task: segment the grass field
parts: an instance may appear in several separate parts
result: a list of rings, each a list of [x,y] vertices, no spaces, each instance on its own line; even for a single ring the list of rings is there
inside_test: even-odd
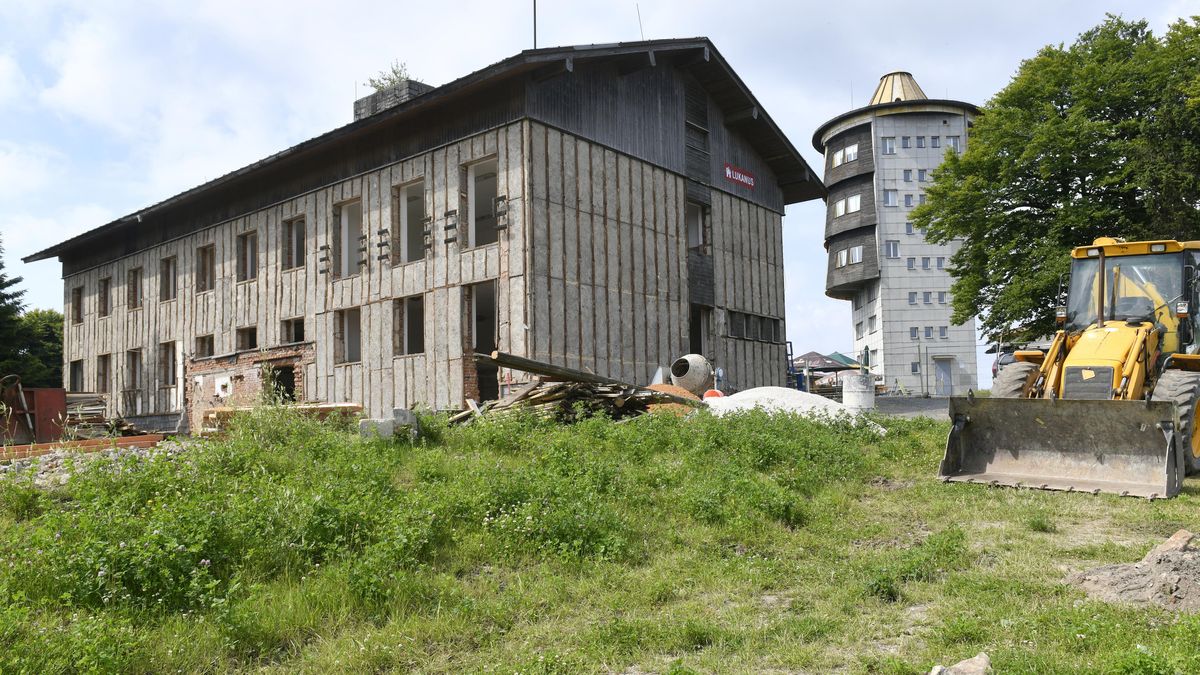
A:
[[[567,428],[520,420],[452,430],[430,419],[430,438],[417,446],[360,441],[345,431],[266,407],[242,420],[226,440],[200,443],[179,457],[89,464],[59,490],[44,493],[21,480],[0,482],[0,672],[264,670],[274,672],[831,672],[919,673],[987,650],[998,672],[1200,672],[1200,618],[1097,604],[1060,582],[1069,571],[1135,558],[1180,527],[1196,527],[1197,486],[1170,502],[941,484],[933,478],[947,425],[927,420],[882,420],[890,433],[752,414],[734,419],[646,417],[620,425],[596,418]]]

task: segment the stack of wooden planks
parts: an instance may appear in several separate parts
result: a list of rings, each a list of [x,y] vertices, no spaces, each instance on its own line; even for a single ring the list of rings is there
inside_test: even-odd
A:
[[[535,381],[521,386],[504,397],[480,406],[468,400],[468,409],[452,417],[450,423],[461,423],[480,417],[494,419],[520,414],[571,423],[580,417],[602,414],[616,420],[647,413],[652,405],[670,403],[696,407],[704,406],[700,401],[645,387],[633,385],[590,373],[535,361],[497,351],[490,354],[475,354],[476,361],[491,365],[527,372],[539,377]]]
[[[107,404],[105,395],[101,393],[79,392],[66,392],[66,400],[65,421],[63,425],[65,433],[74,439],[100,439],[112,435],[112,425],[106,417]]]

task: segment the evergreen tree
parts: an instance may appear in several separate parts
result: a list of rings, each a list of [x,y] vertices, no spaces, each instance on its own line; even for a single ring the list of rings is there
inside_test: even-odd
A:
[[[20,373],[22,364],[22,353],[27,345],[24,325],[20,318],[24,307],[22,300],[25,291],[16,287],[23,279],[19,277],[9,277],[4,270],[3,242],[0,238],[0,377],[12,373]]]

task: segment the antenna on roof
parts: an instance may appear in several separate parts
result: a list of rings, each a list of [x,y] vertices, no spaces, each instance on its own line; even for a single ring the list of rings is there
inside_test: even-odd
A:
[[[537,0],[533,0],[533,48],[536,49],[537,47]]]
[[[638,3],[635,3],[635,8],[637,12],[640,36],[642,41],[645,41],[644,32],[642,25],[642,20],[640,14],[640,7]]]

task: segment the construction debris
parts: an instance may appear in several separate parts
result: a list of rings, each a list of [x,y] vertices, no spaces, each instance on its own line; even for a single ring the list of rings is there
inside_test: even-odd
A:
[[[503,398],[479,406],[472,400],[468,409],[451,418],[451,423],[461,423],[480,416],[495,419],[518,414],[570,422],[581,416],[603,414],[614,419],[621,419],[645,413],[655,404],[674,403],[694,408],[704,406],[699,400],[626,383],[587,372],[544,363],[496,351],[489,354],[475,354],[476,360],[484,364],[523,371],[538,376],[537,380],[516,389]]]
[[[91,439],[101,439],[116,436],[135,436],[142,435],[146,433],[122,418],[106,418],[107,396],[101,393],[79,392],[66,392],[66,400],[65,421],[63,425],[64,433],[74,439],[84,440]]]
[[[1200,610],[1200,551],[1195,544],[1196,535],[1187,530],[1179,530],[1165,542],[1149,551],[1140,562],[1102,566],[1069,576],[1068,582],[1083,589],[1091,598],[1105,602],[1141,606],[1156,606],[1171,610],[1190,612]]]

